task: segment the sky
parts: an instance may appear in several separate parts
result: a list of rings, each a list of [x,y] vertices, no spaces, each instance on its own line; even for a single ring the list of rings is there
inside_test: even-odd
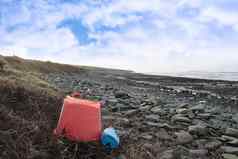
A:
[[[26,58],[57,62],[78,65],[85,65],[114,68],[133,70],[137,72],[150,73],[197,71],[224,72],[238,72],[238,0],[33,0],[0,0],[0,54],[5,55],[14,55]]]

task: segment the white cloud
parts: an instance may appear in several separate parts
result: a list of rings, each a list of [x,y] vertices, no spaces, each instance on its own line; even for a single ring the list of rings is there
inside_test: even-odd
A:
[[[221,25],[231,26],[235,28],[238,24],[238,11],[229,11],[216,7],[209,7],[205,9],[204,9],[200,17],[200,20],[205,22],[208,21],[208,22],[214,20],[218,22]]]
[[[139,0],[120,0],[104,5],[93,4],[92,6],[84,3],[71,4],[67,3],[54,5],[48,3],[40,0],[39,7],[32,9],[32,2],[29,1],[20,8],[19,12],[8,13],[3,15],[5,19],[2,23],[4,27],[0,27],[0,36],[3,37],[0,41],[0,51],[4,54],[12,54],[12,51],[17,55],[29,58],[32,57],[45,60],[51,60],[66,63],[107,67],[130,69],[141,72],[177,72],[195,70],[226,71],[236,70],[238,58],[238,48],[235,43],[238,38],[229,38],[223,39],[223,37],[215,38],[208,22],[215,20],[221,25],[228,25],[238,30],[237,17],[237,12],[232,12],[219,8],[215,5],[210,6],[199,0],[173,0],[169,1],[161,0]],[[60,28],[56,27],[65,19],[81,19],[86,26],[90,28],[89,36],[98,40],[94,43],[86,45],[80,45],[75,34],[68,27]],[[188,18],[181,17],[177,14],[178,10],[184,6],[194,8],[201,10],[196,17]],[[121,31],[105,30],[98,33],[95,28],[95,24],[110,27],[119,27]],[[7,32],[6,27],[20,23],[25,23],[27,25],[19,26],[11,32]],[[238,35],[235,31],[233,35]]]

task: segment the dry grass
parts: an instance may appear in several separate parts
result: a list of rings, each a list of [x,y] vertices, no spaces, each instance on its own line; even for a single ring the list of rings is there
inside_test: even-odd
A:
[[[76,73],[81,71],[83,69],[77,66],[74,66],[63,64],[54,63],[49,61],[45,62],[33,60],[27,60],[14,56],[7,56],[3,58],[6,60],[10,67],[16,70],[27,72],[47,73],[55,73],[72,72],[72,73],[74,72]]]
[[[102,147],[97,143],[75,143],[64,140],[56,140],[52,135],[53,129],[55,128],[62,103],[63,94],[53,86],[40,78],[43,74],[50,73],[80,73],[95,68],[89,68],[85,67],[81,68],[68,65],[62,65],[55,63],[26,60],[16,57],[4,57],[0,56],[0,57],[6,66],[4,71],[0,71],[0,153],[0,158],[13,159],[35,159],[39,158],[43,159],[62,158],[71,158],[75,159],[80,158],[90,159],[97,158],[113,158],[121,153],[126,155],[128,159],[133,159],[152,158],[151,150],[146,149],[141,145],[133,143],[127,143],[129,138],[124,139],[127,141],[117,152],[110,155],[106,154]]]

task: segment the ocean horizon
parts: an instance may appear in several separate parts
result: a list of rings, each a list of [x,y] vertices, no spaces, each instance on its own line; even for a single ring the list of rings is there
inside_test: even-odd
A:
[[[178,77],[195,78],[200,79],[217,80],[234,81],[238,81],[238,72],[212,72],[194,71],[190,71],[188,72],[172,73],[154,73],[156,72],[150,73],[146,73],[144,74],[159,75],[170,76],[174,77]]]

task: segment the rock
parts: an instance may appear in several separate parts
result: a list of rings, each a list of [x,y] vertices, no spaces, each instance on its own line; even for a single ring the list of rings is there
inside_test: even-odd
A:
[[[183,103],[179,105],[178,108],[188,108],[189,106],[189,104],[185,103]]]
[[[177,132],[175,132],[176,138],[177,136],[176,140],[178,144],[187,144],[192,142],[193,140],[193,138],[189,133],[182,130],[183,131]]]
[[[106,105],[116,105],[118,102],[118,100],[113,98],[109,99],[106,100]]]
[[[214,141],[210,141],[205,144],[205,148],[209,150],[213,150],[219,148],[222,144],[223,143],[217,140],[212,140]]]
[[[120,154],[120,155],[112,159],[127,159],[127,158],[124,154]]]
[[[159,154],[158,154],[156,158],[161,159],[174,159],[173,150],[169,150],[165,151],[163,153]]]
[[[189,126],[188,130],[190,134],[194,134],[199,136],[203,136],[207,135],[208,131],[207,127],[200,124],[197,125]]]
[[[130,105],[126,105],[119,103],[117,103],[116,106],[113,107],[112,110],[114,112],[126,111],[131,110],[131,106]]]
[[[201,119],[208,119],[212,117],[213,116],[209,113],[199,113],[201,114],[197,114],[197,117]]]
[[[153,107],[151,110],[151,112],[156,114],[157,113],[161,112],[163,110],[159,107]]]
[[[180,159],[184,158],[184,159],[189,157],[189,150],[185,147],[181,146],[177,146],[173,153],[174,157],[176,158],[180,158]]]
[[[144,134],[140,137],[146,140],[152,140],[153,138],[153,136],[148,134]]]
[[[238,146],[238,138],[233,137],[229,136],[227,136],[223,135],[222,137],[226,143],[232,146]]]
[[[228,128],[227,128],[225,132],[226,135],[234,137],[238,137],[238,129]]]
[[[172,136],[170,136],[166,130],[162,128],[162,129],[159,130],[156,134],[157,137],[162,140],[172,140]]]
[[[194,146],[195,144],[196,148],[201,149],[205,149],[205,145],[207,142],[207,140],[205,139],[198,139],[194,141]]]
[[[130,117],[136,115],[138,112],[138,110],[129,110],[125,112],[124,111],[124,115],[128,117]]]
[[[186,114],[189,110],[185,108],[179,108],[181,109],[176,109],[176,113],[181,114]]]
[[[181,122],[190,123],[191,121],[189,118],[182,116],[179,114],[175,115],[172,117],[172,122]]]
[[[153,127],[159,127],[159,123],[155,122],[152,122],[148,121],[150,122],[145,122],[146,125]]]
[[[189,155],[190,153],[191,158],[202,158],[202,159],[206,157],[207,157],[208,153],[208,150],[204,149],[199,149],[195,150],[189,150]]]
[[[238,124],[238,114],[234,114],[236,115],[233,115],[232,120]]]
[[[238,156],[230,154],[225,153],[221,155],[224,157],[222,158],[227,159],[238,159]]]
[[[228,144],[232,146],[234,146],[238,147],[238,139],[235,139],[227,143]]]
[[[159,120],[159,116],[158,115],[154,115],[152,114],[150,115],[146,115],[145,118],[150,121],[158,121]]]
[[[197,104],[199,105],[194,106],[191,108],[189,109],[192,110],[193,112],[197,112],[204,113],[205,111],[205,105],[201,104]]]
[[[144,112],[150,109],[152,107],[150,106],[143,106],[139,107],[139,110],[143,112]]]
[[[222,146],[221,149],[226,153],[231,154],[238,155],[238,147],[224,146]]]
[[[116,93],[114,94],[116,98],[127,99],[131,97],[125,92],[121,91],[116,91],[118,92],[114,92]]]

